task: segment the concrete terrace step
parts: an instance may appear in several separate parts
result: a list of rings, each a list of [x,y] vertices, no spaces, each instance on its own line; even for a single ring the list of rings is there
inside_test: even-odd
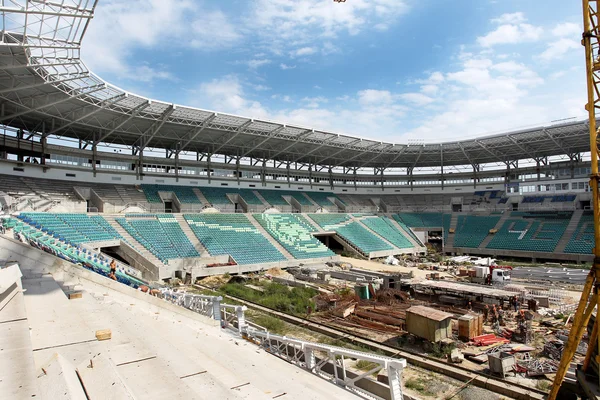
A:
[[[311,218],[310,219],[309,215],[304,213],[305,214],[301,214],[308,223],[309,223],[315,228],[315,232],[322,232],[325,230]]]
[[[196,195],[200,201],[203,205],[207,205],[211,204],[209,202],[204,195],[198,188],[194,187],[192,190]]]
[[[271,206],[264,198],[259,192],[258,190],[254,190],[253,192],[256,197],[266,206],[269,207]]]
[[[173,214],[178,222],[182,230],[188,239],[193,245],[196,250],[202,257],[209,256],[209,254],[207,250],[198,239],[187,222],[182,214]]]
[[[302,195],[311,202],[311,204],[315,206],[320,208],[321,206],[312,199],[307,193],[303,192],[301,192],[301,196]]]
[[[452,213],[451,215],[451,219],[449,228],[454,229],[455,233],[456,231],[458,220],[458,213]],[[454,247],[454,242],[455,234],[449,234],[448,237],[448,243],[445,244],[446,247]]]
[[[583,210],[576,210],[573,214],[571,219],[564,233],[558,243],[554,251],[558,253],[563,253],[566,247],[578,226],[581,218],[583,214]]]
[[[352,217],[353,220],[354,218],[354,221],[359,223],[362,227],[383,241],[394,249],[394,251],[402,252],[404,250],[409,250],[407,249],[400,249],[392,243],[376,232],[363,223],[362,224],[362,219],[364,219],[365,218],[360,218],[360,219]]]
[[[264,237],[268,239],[271,244],[278,250],[289,260],[294,260],[295,258],[282,246],[265,230],[251,214],[248,214],[247,216],[249,220],[255,228],[259,230]]]
[[[424,251],[425,247],[420,243],[414,240],[412,236],[408,233],[406,233],[405,237],[412,243],[414,247]],[[388,218],[396,228],[398,230],[404,233],[405,231],[397,222],[391,215],[388,215]],[[410,229],[410,226],[406,228]]]

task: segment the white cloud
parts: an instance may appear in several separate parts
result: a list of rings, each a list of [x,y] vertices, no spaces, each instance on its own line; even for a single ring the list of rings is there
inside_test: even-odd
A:
[[[562,38],[550,43],[547,48],[539,57],[543,60],[548,61],[561,58],[570,51],[581,48],[581,45],[576,41],[571,39],[563,38]]]
[[[280,66],[281,69],[284,70],[295,69],[296,67],[296,65],[288,65],[284,63],[281,63]]]
[[[314,0],[293,1],[283,0],[256,0],[253,4],[253,10],[248,18],[247,26],[252,26],[254,31],[262,38],[265,50],[276,52],[289,52],[300,46],[313,46],[320,41],[331,43],[323,45],[323,53],[331,53],[332,43],[332,39],[343,33],[355,35],[364,30],[373,29],[385,29],[392,24],[409,9],[404,0],[355,0],[342,3],[336,3],[332,1]]]
[[[499,25],[510,24],[517,24],[522,23],[527,21],[527,20],[522,12],[517,12],[513,13],[508,13],[504,14],[497,18],[491,20],[492,23],[501,24]]]
[[[366,89],[358,92],[358,98],[359,102],[363,105],[385,104],[389,104],[393,102],[393,97],[390,91],[384,90],[380,90]]]
[[[478,37],[477,41],[481,46],[488,47],[500,44],[514,44],[528,42],[533,42],[539,40],[541,37],[543,32],[543,28],[523,23],[515,25],[511,24],[501,25],[495,30],[482,37]]]
[[[212,80],[210,82],[202,83],[197,90],[192,91],[191,103],[199,107],[205,107],[208,105],[218,111],[237,114],[259,118],[266,118],[267,112],[259,102],[248,100],[244,91],[243,86],[238,77],[234,75],[228,75],[221,78]]]
[[[583,30],[578,24],[572,23],[561,23],[556,26],[552,31],[552,35],[559,37],[571,36],[572,37],[580,36]]]
[[[313,47],[303,47],[290,52],[290,56],[294,57],[298,57],[311,55],[316,53],[317,49]]]
[[[246,62],[249,68],[254,69],[270,64],[272,61],[269,59],[253,59]]]
[[[267,86],[259,84],[254,84],[256,85],[251,85],[254,90],[259,91],[267,91],[271,90],[271,88]]]
[[[322,88],[322,87],[318,85],[314,85],[313,88],[317,90],[321,90]]]
[[[233,25],[221,11],[211,12],[203,9],[190,0],[105,0],[96,10],[94,19],[85,35],[82,51],[82,57],[86,63],[94,72],[112,74],[118,78],[151,81],[138,75],[142,72],[146,72],[154,79],[171,79],[170,74],[148,67],[134,65],[139,61],[133,59],[133,52],[138,49],[153,49],[157,48],[173,50],[179,47],[195,47],[206,50],[235,45],[241,37]]]
[[[301,100],[306,104],[306,107],[311,108],[316,108],[320,107],[321,104],[328,103],[328,99],[322,96],[317,96],[319,97],[306,97]]]
[[[435,100],[434,99],[422,93],[406,93],[400,95],[400,98],[408,102],[418,106],[422,106],[427,105],[433,102]]]

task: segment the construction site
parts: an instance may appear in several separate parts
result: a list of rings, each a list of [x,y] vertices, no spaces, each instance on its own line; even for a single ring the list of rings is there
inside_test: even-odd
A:
[[[324,266],[315,265],[283,270],[274,268],[262,274],[243,276],[213,276],[197,282],[195,289],[214,290],[259,311],[278,310],[274,317],[281,321],[283,313],[291,317],[282,319],[292,324],[281,333],[298,335],[298,328],[321,332],[318,326],[327,327],[368,341],[364,344],[372,350],[383,350],[368,345],[374,342],[394,349],[412,365],[411,356],[423,356],[484,376],[496,376],[514,387],[544,393],[549,389],[558,367],[576,309],[582,283],[572,280],[580,274],[586,275],[586,270],[561,267],[538,267],[539,278],[518,279],[518,275],[525,275],[526,268],[513,269],[517,277],[512,277],[513,266],[496,266],[496,260],[461,257],[452,258],[440,263],[431,262],[425,257],[406,256],[401,259],[389,257],[378,262],[347,258]],[[446,390],[432,389],[425,378],[418,375],[407,377],[405,372],[405,393],[432,398],[446,398]],[[571,391],[576,392],[576,364],[583,362],[588,346],[585,334],[563,385]],[[278,286],[287,286],[286,291],[306,290],[303,297],[287,296],[292,299],[288,305],[271,303],[271,295]],[[502,283],[488,276],[502,272]],[[447,371],[442,368],[438,372],[448,380]],[[456,391],[470,386],[459,382]],[[509,397],[520,397],[515,393],[505,393]],[[266,320],[262,314],[257,322]]]

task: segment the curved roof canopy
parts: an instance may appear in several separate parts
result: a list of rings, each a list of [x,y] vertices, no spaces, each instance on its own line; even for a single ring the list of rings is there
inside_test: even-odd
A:
[[[14,6],[2,6],[4,29],[0,51],[0,97],[2,101],[0,123],[50,135],[66,136],[96,143],[106,142],[132,146],[139,151],[148,148],[163,148],[178,152],[185,151],[283,161],[347,167],[404,168],[450,165],[481,164],[576,153],[589,151],[588,122],[578,121],[447,143],[409,145],[382,142],[269,121],[248,118],[156,101],[126,92],[105,82],[89,71],[79,57],[81,41],[93,16],[97,1],[79,0],[66,0],[62,3],[19,0],[10,2]]]

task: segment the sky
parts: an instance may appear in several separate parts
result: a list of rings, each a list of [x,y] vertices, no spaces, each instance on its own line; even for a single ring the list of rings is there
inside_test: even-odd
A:
[[[585,117],[585,60],[581,43],[581,3],[576,1],[548,0],[542,4],[528,0],[348,0],[342,4],[329,0],[100,0],[93,20],[82,43],[82,59],[92,71],[108,82],[130,92],[166,102],[395,143],[440,142],[494,134],[538,125],[548,125],[562,119]]]

